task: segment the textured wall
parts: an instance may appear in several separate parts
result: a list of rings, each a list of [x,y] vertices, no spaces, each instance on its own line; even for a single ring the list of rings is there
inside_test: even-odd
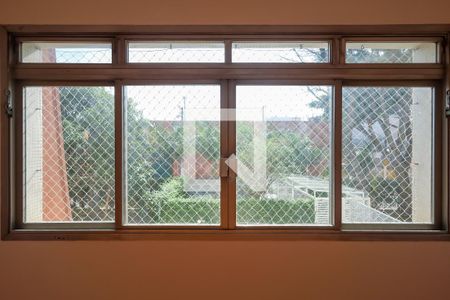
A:
[[[4,300],[55,299],[197,299],[308,299],[366,299],[450,299],[450,242],[362,242],[224,241],[152,241],[116,242],[0,242],[0,294]],[[450,23],[450,0],[380,0],[376,1],[346,0],[303,1],[299,0],[230,0],[221,2],[202,0],[130,0],[126,1],[98,0],[59,1],[53,0],[0,0],[0,24],[224,24],[423,24]]]

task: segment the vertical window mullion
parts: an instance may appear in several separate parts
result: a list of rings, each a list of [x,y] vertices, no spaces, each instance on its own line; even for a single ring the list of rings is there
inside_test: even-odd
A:
[[[127,56],[126,42],[124,38],[119,36],[114,40],[113,49],[113,64],[123,65],[126,64]]]
[[[225,63],[228,64],[232,63],[232,41],[230,40],[226,40],[225,43]]]
[[[332,168],[333,172],[332,181],[332,188],[333,196],[332,198],[334,210],[333,221],[334,226],[337,230],[341,230],[342,218],[342,148],[342,81],[336,81],[334,88],[334,93],[332,111],[333,109],[332,132],[333,145],[332,152]]]
[[[331,42],[331,62],[334,66],[335,65],[341,64],[341,57],[340,59],[341,51],[341,44],[342,40],[339,38],[334,38]]]
[[[338,64],[343,65],[345,64],[345,59],[346,51],[345,53],[346,45],[346,40],[343,38],[339,38],[338,41],[338,48],[336,49],[338,52],[337,56],[338,58]]]
[[[15,85],[15,93],[14,110],[15,110],[13,118],[15,119],[13,123],[14,132],[13,136],[14,152],[11,157],[11,160],[14,166],[14,184],[15,192],[13,195],[15,219],[13,223],[15,228],[23,228],[24,212],[23,210],[24,206],[24,173],[24,145],[23,122],[24,117],[23,114],[23,85],[19,83],[20,84]]]
[[[220,125],[220,156],[221,158],[219,162],[220,164],[219,168],[221,173],[220,180],[221,184],[220,191],[220,225],[222,229],[228,229],[228,214],[229,216],[228,205],[229,198],[228,191],[228,177],[222,176],[222,172],[227,173],[226,167],[223,163],[225,159],[228,152],[228,146],[229,134],[227,118],[228,106],[228,87],[229,83],[228,80],[223,80],[221,83],[221,90]]]
[[[0,164],[1,168],[0,172],[2,180],[2,185],[0,189],[0,196],[2,200],[0,204],[1,216],[0,215],[1,223],[0,233],[2,238],[6,237],[10,230],[10,223],[11,215],[10,217],[9,187],[10,170],[9,147],[5,147],[3,144],[0,150]],[[8,69],[8,53],[9,51],[8,46],[10,46],[8,42],[8,34],[4,28],[0,26],[0,99],[1,103],[5,103],[7,100],[7,96],[6,92],[9,86]],[[11,141],[10,130],[10,119],[3,112],[0,116],[0,130],[1,142],[7,141]]]
[[[439,84],[435,86],[434,93],[435,100],[433,107],[434,130],[433,145],[434,149],[433,154],[433,165],[434,171],[432,176],[434,176],[433,181],[434,189],[432,197],[432,201],[434,205],[432,222],[440,228],[443,228],[443,204],[443,193],[444,195],[443,186],[444,170],[443,163],[444,159],[443,154],[444,142],[443,124],[445,123],[444,114],[441,109],[445,109],[445,95],[443,87]]]
[[[114,122],[115,126],[115,225],[116,229],[122,228],[123,224],[123,199],[124,191],[124,173],[123,169],[124,163],[123,153],[124,147],[124,139],[123,130],[124,126],[123,117],[124,107],[123,86],[120,81],[115,81],[114,91],[115,103],[114,105],[115,109],[114,114],[115,118]]]
[[[450,184],[450,158],[449,154],[450,146],[450,126],[449,122],[450,104],[450,95],[445,94],[450,91],[450,33],[448,33],[445,40],[445,44],[444,55],[442,59],[445,65],[446,71],[444,83],[444,94],[446,98],[447,102],[447,117],[444,122],[445,130],[445,134],[447,141],[445,147],[446,151],[443,153],[446,153],[445,157],[443,157],[445,163],[446,160],[446,165],[443,164],[444,169],[445,173],[443,177],[443,185],[446,186],[446,190],[444,190],[443,205],[443,228],[449,231],[450,225],[450,192],[449,188]]]
[[[228,142],[227,157],[233,154],[236,155],[236,82],[233,80],[229,80],[228,83],[228,108],[227,106],[228,130],[229,134],[228,138]],[[229,176],[227,177],[228,187],[228,229],[235,229],[237,221],[237,214],[236,209],[237,205],[236,184],[236,177],[233,171],[230,168],[229,172]]]

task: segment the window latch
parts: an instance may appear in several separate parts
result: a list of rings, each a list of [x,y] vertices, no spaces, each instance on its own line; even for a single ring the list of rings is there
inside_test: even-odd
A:
[[[236,172],[237,168],[237,163],[236,159],[234,155],[229,156],[231,157],[225,158],[221,158],[220,161],[220,177],[224,178],[229,177],[233,178],[237,176],[235,172]]]
[[[6,98],[5,111],[9,118],[13,116],[13,108],[11,92],[12,91],[8,90],[6,92]]]

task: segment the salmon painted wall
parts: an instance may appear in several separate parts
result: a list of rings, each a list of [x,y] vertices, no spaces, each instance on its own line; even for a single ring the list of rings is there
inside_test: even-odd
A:
[[[299,0],[229,0],[223,1],[201,0],[85,0],[0,0],[0,23],[7,24],[99,24],[105,25],[114,24],[230,24],[273,24],[277,25],[288,24],[368,24],[449,23],[449,8],[450,4],[448,0]]]
[[[1,300],[58,299],[197,299],[347,299],[384,299],[450,299],[450,242],[323,242],[309,241],[202,241],[56,242],[0,242],[0,295],[5,295]],[[425,24],[450,23],[450,0],[380,0],[374,1],[352,0],[324,0],[320,1],[282,0],[230,0],[226,1],[190,0],[129,0],[125,1],[99,0],[56,1],[52,0],[0,0],[0,24],[273,24]]]

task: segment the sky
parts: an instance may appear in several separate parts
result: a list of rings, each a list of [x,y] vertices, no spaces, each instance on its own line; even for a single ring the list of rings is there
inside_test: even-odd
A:
[[[134,101],[144,116],[150,120],[161,121],[181,120],[182,114],[184,120],[205,120],[218,121],[220,114],[220,85],[209,85],[181,86],[135,86],[126,88],[126,96]],[[324,112],[320,109],[311,108],[310,103],[315,100],[314,96],[303,86],[237,86],[237,120],[255,121],[268,120],[298,120],[305,121]],[[130,50],[130,62],[223,62],[224,56],[223,43],[200,42],[196,43],[131,43]],[[318,58],[307,51],[312,48],[316,51],[320,48],[326,47],[327,43],[288,42],[290,43],[233,43],[233,58],[240,62],[250,61],[261,62],[282,62],[287,63],[303,61],[312,62]],[[110,62],[111,49],[94,46],[83,48],[83,45],[75,45],[75,49],[68,46],[56,48],[56,57],[59,62],[87,62],[106,63]],[[331,96],[331,87],[327,92]]]
[[[220,85],[184,85],[173,86],[167,85],[154,85],[152,86],[126,86],[125,93],[128,98],[135,102],[138,108],[148,120],[165,121],[181,120],[182,111],[184,111],[184,120],[189,121],[198,120],[209,121],[218,121],[220,114]],[[236,111],[237,121],[283,120],[296,120],[304,121],[323,114],[323,109],[317,109],[310,106],[315,99],[305,86],[237,86]],[[324,87],[328,92],[331,96],[331,87]]]

